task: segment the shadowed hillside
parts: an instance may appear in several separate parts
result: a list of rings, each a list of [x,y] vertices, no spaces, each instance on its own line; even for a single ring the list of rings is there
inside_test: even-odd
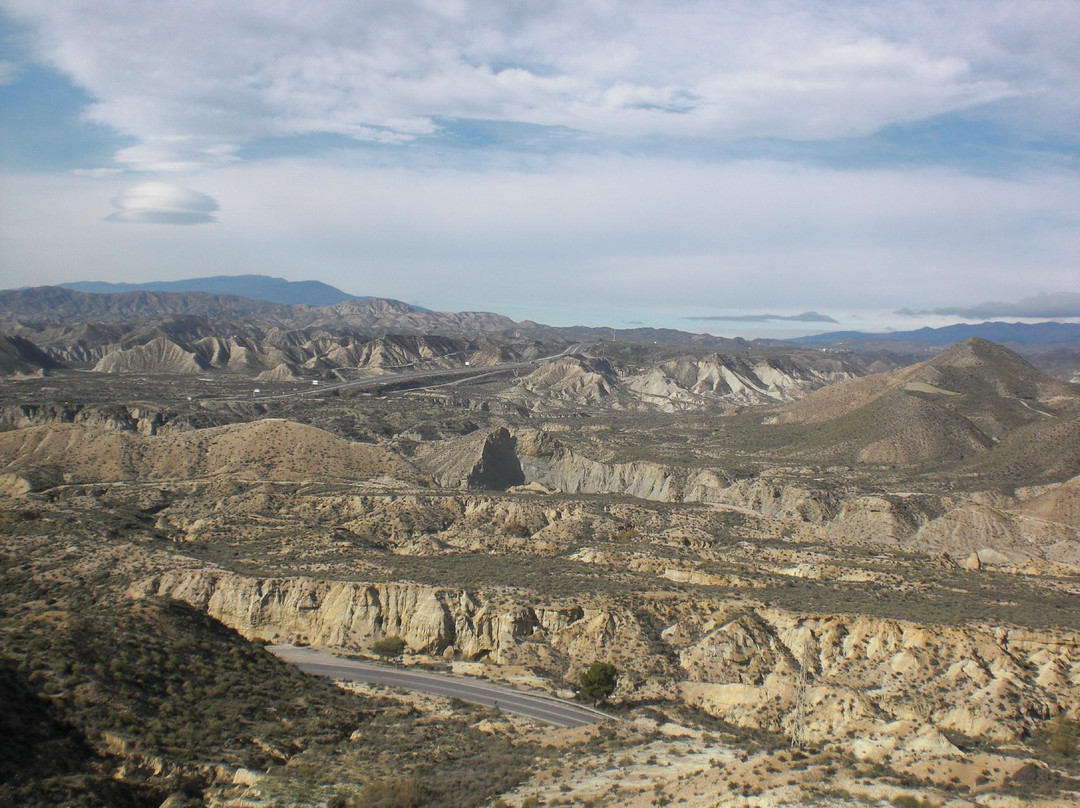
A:
[[[0,376],[6,375],[38,373],[42,371],[59,367],[60,363],[51,358],[30,341],[19,337],[8,337],[0,336]]]

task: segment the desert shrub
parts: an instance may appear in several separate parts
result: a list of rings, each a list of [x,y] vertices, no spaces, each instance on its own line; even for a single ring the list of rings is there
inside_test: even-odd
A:
[[[410,776],[389,778],[371,782],[365,785],[361,792],[358,804],[367,808],[413,808],[422,804],[423,800],[422,790],[416,781]]]
[[[898,808],[937,808],[936,804],[926,799],[908,794],[901,794],[891,798],[891,803]]]
[[[375,641],[371,646],[371,650],[377,654],[386,658],[393,658],[401,655],[407,646],[405,640],[397,636],[388,636]]]
[[[1078,737],[1080,737],[1080,722],[1070,721],[1063,715],[1057,717],[1049,727],[1047,745],[1050,750],[1064,757],[1070,758],[1077,756],[1078,746]]]

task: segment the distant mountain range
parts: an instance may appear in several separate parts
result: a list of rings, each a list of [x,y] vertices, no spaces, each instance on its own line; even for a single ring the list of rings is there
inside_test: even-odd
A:
[[[350,300],[364,299],[344,292],[330,285],[317,281],[294,281],[257,274],[231,276],[215,276],[174,281],[139,283],[113,283],[98,281],[86,281],[57,285],[62,288],[83,292],[103,294],[116,294],[145,291],[158,292],[202,292],[214,295],[233,295],[255,300],[290,305],[304,305],[316,307],[329,306]]]
[[[97,361],[103,345],[130,347],[145,323],[160,318],[202,318],[213,322],[186,321],[184,344],[208,337],[263,339],[268,332],[323,330],[336,336],[370,338],[388,335],[437,335],[472,339],[485,334],[512,338],[588,342],[615,341],[643,345],[683,346],[740,353],[754,346],[786,350],[791,346],[826,347],[878,356],[882,369],[925,359],[946,346],[974,337],[1006,345],[1059,379],[1080,381],[1080,324],[1056,322],[1028,323],[989,322],[883,333],[840,331],[787,340],[728,339],[683,331],[649,328],[555,327],[529,321],[516,322],[504,316],[485,312],[436,312],[392,299],[353,296],[318,281],[295,282],[261,275],[222,276],[143,284],[88,282],[0,291],[0,336],[19,336],[52,353],[73,340],[61,361]],[[28,356],[15,360],[10,357],[24,351],[10,346],[8,363],[24,372],[38,363]],[[109,337],[75,336],[71,328],[90,325],[107,330]]]
[[[587,342],[609,340],[615,333],[621,342],[745,349],[749,342],[667,329],[639,328],[614,330],[607,327],[553,327],[529,321],[517,323],[502,315],[486,312],[437,312],[392,299],[373,297],[352,297],[332,305],[290,304],[232,294],[222,294],[205,291],[118,291],[128,285],[96,283],[80,285],[109,288],[110,293],[77,291],[69,285],[0,290],[0,333],[28,335],[47,324],[68,325],[79,323],[114,324],[165,317],[199,317],[259,323],[261,327],[290,329],[323,328],[337,332],[373,336],[394,334],[469,336],[496,334],[537,339],[555,339]],[[199,284],[214,278],[174,282]],[[269,279],[271,288],[280,279]]]
[[[192,317],[231,321],[239,327],[240,321],[263,328],[295,329],[316,328],[373,336],[389,333],[463,335],[501,333],[516,326],[513,321],[500,315],[480,312],[444,313],[433,312],[395,300],[371,297],[350,299],[328,306],[289,305],[233,295],[213,294],[201,291],[183,292],[144,291],[105,293],[82,292],[60,287],[37,287],[0,291],[0,327],[5,333],[29,336],[20,329],[39,330],[47,325],[71,325],[81,323],[112,324],[132,323],[166,317]]]
[[[145,291],[106,293],[87,293],[60,287],[47,286],[0,291],[0,322],[34,320],[53,322],[114,322],[168,316],[188,315],[221,317],[290,316],[293,310],[291,306],[232,295],[218,295],[201,292],[169,292]]]
[[[0,293],[0,308],[26,315],[105,318],[194,314],[209,316],[268,315],[295,320],[298,314],[266,305],[324,308],[350,302],[363,302],[367,314],[393,314],[391,329],[413,334],[430,328],[434,323],[407,315],[435,313],[397,300],[351,295],[320,281],[294,281],[255,274],[131,284],[88,281]],[[857,342],[861,348],[889,350],[895,348],[943,347],[974,337],[1014,346],[1032,346],[1080,343],[1080,323],[1053,322],[1033,323],[988,322],[882,333],[839,331],[780,341],[802,345],[850,345]],[[500,332],[511,326],[535,336],[559,336],[584,340],[601,339],[611,334],[611,329],[594,327],[553,328],[526,321],[518,324],[495,314],[472,313],[470,325],[475,328],[485,317],[491,320],[487,325]],[[733,345],[746,343],[667,329],[617,329],[618,340],[670,344]],[[59,293],[61,289],[110,297],[71,298]],[[363,326],[376,331],[383,330],[366,318]],[[299,316],[306,326],[321,317]],[[263,305],[251,305],[235,298],[257,301]],[[348,310],[337,309],[338,316]],[[152,293],[141,297],[134,293]]]
[[[904,343],[931,346],[947,346],[974,337],[1000,343],[1026,345],[1080,342],[1080,323],[1045,322],[1032,324],[1013,322],[986,322],[971,324],[959,324],[936,328],[926,327],[910,331],[875,333],[852,331],[832,332],[787,340],[797,344],[820,345],[857,342],[861,344]]]

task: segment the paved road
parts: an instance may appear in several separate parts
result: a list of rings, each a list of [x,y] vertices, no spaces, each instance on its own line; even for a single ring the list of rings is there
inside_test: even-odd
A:
[[[446,368],[410,371],[388,375],[367,377],[357,380],[314,386],[286,393],[272,394],[256,394],[253,398],[260,401],[324,395],[335,390],[395,385],[404,381],[451,376],[459,376],[463,378],[510,371],[517,369],[535,368],[539,364],[566,356],[579,355],[595,343],[577,343],[557,354],[524,361],[483,366]],[[237,396],[230,400],[246,400],[253,397],[246,396]]]
[[[267,649],[287,662],[295,664],[305,672],[335,679],[386,684],[424,693],[455,698],[468,702],[507,711],[563,727],[576,727],[611,719],[609,715],[589,707],[542,694],[531,693],[472,679],[343,658],[309,648],[290,645],[270,645]]]

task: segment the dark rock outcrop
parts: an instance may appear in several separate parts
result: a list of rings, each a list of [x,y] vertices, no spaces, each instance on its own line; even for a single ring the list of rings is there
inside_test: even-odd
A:
[[[504,426],[489,435],[484,443],[480,459],[473,467],[466,480],[467,487],[473,489],[505,490],[513,486],[524,484],[525,478],[516,450],[516,440]]]

